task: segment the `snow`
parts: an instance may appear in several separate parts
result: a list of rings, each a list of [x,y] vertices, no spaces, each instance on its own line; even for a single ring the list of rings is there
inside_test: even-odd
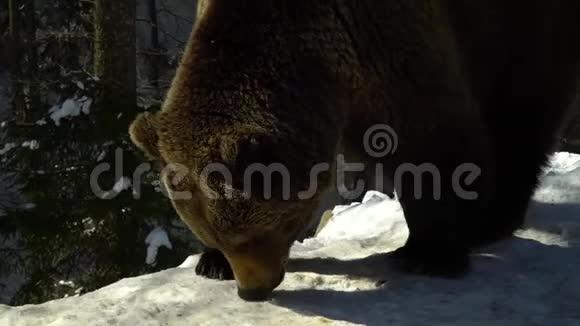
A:
[[[81,90],[85,90],[85,86],[83,82],[79,81],[74,82],[76,83],[77,87]]]
[[[70,98],[66,100],[60,105],[52,107],[49,111],[50,117],[54,122],[56,126],[60,126],[60,120],[64,118],[70,117],[74,117],[79,116],[81,112],[87,115],[90,113],[90,109],[92,104],[92,100],[84,96],[80,98]]]
[[[95,233],[97,229],[97,224],[94,219],[90,217],[85,217],[87,218],[83,218],[81,222],[82,223],[84,228],[83,233],[84,234],[89,236]]]
[[[580,278],[577,270],[580,266],[580,156],[560,152],[546,171],[542,185],[535,195],[526,227],[511,238],[473,254],[473,270],[463,279],[444,279],[414,276],[397,272],[389,266],[386,253],[401,247],[408,233],[399,203],[378,193],[370,192],[363,202],[335,208],[333,217],[316,237],[293,245],[288,274],[269,302],[247,303],[237,297],[235,283],[209,280],[196,276],[194,270],[199,256],[191,256],[179,267],[139,277],[125,279],[85,295],[57,300],[38,305],[16,307],[0,306],[0,325],[143,325],[275,325],[282,324],[305,325],[467,325],[580,325]]]
[[[31,140],[29,141],[24,141],[21,146],[25,148],[29,148],[31,150],[36,150],[40,148],[40,145],[38,141],[36,140]]]
[[[0,149],[0,155],[4,155],[9,152],[13,149],[17,147],[16,144],[12,143],[6,143],[2,149]]]
[[[104,160],[106,156],[107,153],[104,149],[99,155],[97,158],[97,162],[100,162]]]
[[[31,150],[36,150],[40,148],[40,144],[39,141],[35,140],[30,140],[22,142],[21,147],[30,149]],[[18,146],[14,143],[6,143],[0,150],[0,155],[4,155],[8,153],[13,149],[17,148]]]
[[[146,237],[145,242],[148,246],[147,247],[146,263],[149,265],[155,264],[157,259],[157,254],[160,247],[165,247],[168,249],[172,250],[173,247],[169,239],[168,235],[164,229],[160,227],[157,227]]]
[[[382,233],[387,232],[400,238],[398,242],[404,242],[408,235],[408,231],[402,210],[398,202],[390,199],[387,195],[374,191],[368,192],[362,201],[363,205],[357,203],[347,206],[336,206],[332,211],[333,217],[320,232],[317,237],[316,241],[331,242],[337,240],[352,239],[350,240],[358,239],[362,240],[378,236]],[[391,212],[389,224],[385,225],[385,219],[384,212]],[[360,223],[355,222],[360,219]],[[390,228],[385,231],[385,227]]]
[[[132,185],[132,180],[129,178],[124,176],[120,178],[115,182],[115,183],[112,190],[105,192],[102,194],[102,198],[112,198],[124,191],[131,189]]]
[[[123,177],[119,179],[118,179],[113,188],[113,191],[117,193],[119,193],[126,190],[131,188],[131,183],[132,185],[131,179],[127,177]]]

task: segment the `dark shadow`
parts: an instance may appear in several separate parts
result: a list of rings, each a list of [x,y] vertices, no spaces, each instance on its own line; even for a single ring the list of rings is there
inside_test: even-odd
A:
[[[576,235],[580,237],[580,203],[556,203],[558,204],[532,201],[529,213],[527,217],[527,226],[533,228],[544,231],[548,233],[561,234],[568,231],[575,231],[568,229],[576,227],[578,232]]]
[[[537,312],[543,318],[580,318],[580,311],[573,305],[580,301],[580,293],[576,292],[580,285],[580,279],[577,275],[577,270],[580,266],[580,249],[546,245],[536,241],[514,237],[473,255],[473,268],[465,277],[458,279],[442,279],[405,274],[395,269],[389,254],[380,254],[361,259],[347,261],[320,258],[292,260],[289,265],[289,272],[311,272],[323,275],[346,275],[350,278],[368,278],[375,282],[376,289],[360,291],[315,290],[275,291],[273,303],[305,315],[318,316],[365,325],[450,325],[472,320],[477,324],[503,320],[531,320]],[[531,305],[517,303],[528,302],[542,306],[545,310],[538,310]],[[577,284],[568,284],[571,280]]]
[[[365,258],[352,260],[342,260],[331,258],[291,259],[287,268],[287,272],[311,272],[323,275],[348,275],[352,277],[369,278],[380,280],[397,272],[392,264],[392,253],[385,253],[381,254],[376,254]],[[385,270],[377,270],[372,266],[384,266],[389,268],[392,272],[387,275]]]

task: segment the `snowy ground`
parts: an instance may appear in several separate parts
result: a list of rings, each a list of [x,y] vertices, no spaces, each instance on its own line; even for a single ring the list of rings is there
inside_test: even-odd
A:
[[[351,325],[487,325],[492,322],[501,325],[580,325],[580,156],[561,153],[555,157],[552,168],[547,171],[543,185],[536,195],[527,228],[515,237],[475,255],[473,271],[462,280],[447,280],[405,275],[393,271],[388,265],[385,253],[402,245],[408,233],[398,203],[371,193],[364,204],[336,208],[334,217],[316,238],[293,246],[291,270],[271,301],[266,303],[245,303],[237,297],[234,282],[216,282],[195,276],[193,268],[198,257],[191,257],[178,268],[136,278],[126,279],[86,295],[49,302],[41,305],[17,307],[0,306],[0,325],[47,325],[140,325]]]

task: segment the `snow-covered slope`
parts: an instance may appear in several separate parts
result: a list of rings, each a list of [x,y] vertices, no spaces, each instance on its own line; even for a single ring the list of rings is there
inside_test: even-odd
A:
[[[536,195],[526,230],[520,232],[513,238],[474,255],[474,269],[468,276],[460,280],[449,280],[403,275],[389,268],[385,253],[402,245],[408,233],[399,204],[377,193],[369,193],[364,203],[346,207],[336,207],[334,216],[317,237],[295,245],[292,252],[291,270],[271,301],[264,303],[245,303],[237,297],[234,282],[216,282],[195,276],[194,267],[198,257],[192,256],[178,268],[136,278],[126,279],[89,294],[50,302],[41,305],[16,307],[0,306],[0,325],[47,325],[140,325],[346,325],[355,324],[378,325],[487,325],[491,322],[502,325],[580,325],[580,156],[560,153],[554,157],[552,168],[547,171],[543,185]]]

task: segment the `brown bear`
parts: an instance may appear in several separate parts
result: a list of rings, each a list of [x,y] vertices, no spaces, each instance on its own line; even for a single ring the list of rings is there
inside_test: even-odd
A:
[[[210,250],[201,257],[196,273],[221,280],[235,277],[241,299],[264,301],[283,279],[290,246],[307,223],[325,191],[338,185],[337,158],[383,169],[374,181],[386,180],[395,188],[411,233],[406,244],[391,256],[403,270],[431,275],[460,276],[468,270],[471,249],[510,236],[524,221],[528,203],[576,95],[580,56],[580,1],[523,0],[506,1],[418,0],[276,0],[200,1],[198,18],[161,112],[140,115],[129,128],[133,142],[151,158],[165,167],[161,175],[177,213]],[[367,135],[378,127],[390,132],[391,138],[381,140]],[[388,147],[388,153],[377,153],[370,145]],[[247,174],[257,166],[267,173]]]

